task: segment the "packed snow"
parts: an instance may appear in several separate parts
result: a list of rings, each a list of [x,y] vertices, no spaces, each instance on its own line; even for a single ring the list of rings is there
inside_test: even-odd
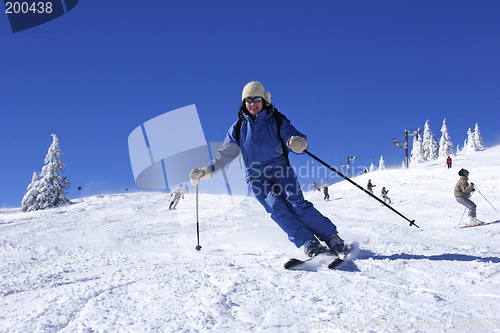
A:
[[[283,265],[290,257],[305,258],[302,249],[296,249],[253,197],[238,198],[234,207],[227,196],[204,194],[202,180],[200,184],[199,213],[201,251],[197,252],[195,193],[186,194],[174,211],[168,211],[169,193],[145,192],[93,196],[74,200],[72,205],[32,212],[23,212],[19,209],[1,209],[0,218],[0,332],[373,332],[496,332],[500,326],[500,223],[464,229],[458,228],[465,209],[454,200],[453,191],[459,168],[466,168],[481,193],[475,192],[471,199],[478,205],[478,219],[488,222],[499,221],[500,195],[500,146],[454,158],[452,169],[446,169],[444,159],[423,163],[407,169],[384,169],[353,177],[363,188],[371,178],[377,196],[383,187],[388,188],[393,207],[421,227],[409,226],[408,222],[345,180],[330,186],[330,201],[324,201],[322,192],[308,191],[304,196],[337,225],[341,236],[348,242],[357,242],[359,247],[339,270],[327,270],[327,256],[315,258],[301,270],[284,270]]]

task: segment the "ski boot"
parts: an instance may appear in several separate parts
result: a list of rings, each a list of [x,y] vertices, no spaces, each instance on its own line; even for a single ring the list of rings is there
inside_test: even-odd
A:
[[[338,255],[340,253],[344,251],[345,245],[343,240],[339,237],[337,231],[333,236],[328,239],[327,242],[326,242],[331,251],[334,255]]]
[[[485,223],[479,220],[475,217],[469,217],[466,223],[467,226],[474,226],[479,225]]]
[[[309,257],[313,257],[320,253],[326,252],[325,251],[325,247],[321,245],[319,241],[316,237],[317,236],[313,236],[312,238],[304,243],[304,253]]]

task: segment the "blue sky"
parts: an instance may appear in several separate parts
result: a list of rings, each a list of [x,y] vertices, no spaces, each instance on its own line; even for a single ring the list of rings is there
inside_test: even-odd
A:
[[[108,1],[82,0],[72,11],[50,22],[22,32],[12,33],[7,15],[0,14],[0,203],[4,207],[19,207],[34,170],[40,172],[54,133],[58,136],[66,168],[64,174],[71,183],[67,198],[78,198],[80,186],[82,196],[140,190],[135,184],[128,153],[127,138],[133,130],[144,122],[168,111],[195,104],[208,142],[222,141],[228,128],[236,119],[243,86],[250,81],[258,79],[272,95],[273,102],[309,140],[309,151],[336,167],[347,162],[347,157],[357,155],[354,167],[377,165],[382,154],[389,167],[401,167],[405,150],[393,147],[392,139],[404,140],[404,129],[416,130],[428,120],[438,141],[442,122],[446,118],[453,144],[462,146],[468,129],[478,121],[486,146],[500,144],[500,1],[168,1]],[[308,156],[294,156],[291,160],[296,167],[313,163]],[[182,138],[172,137],[171,145]]]

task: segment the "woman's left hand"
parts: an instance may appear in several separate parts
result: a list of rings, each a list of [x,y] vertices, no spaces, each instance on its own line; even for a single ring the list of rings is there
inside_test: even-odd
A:
[[[293,152],[298,153],[302,153],[307,147],[307,141],[305,138],[298,136],[293,136],[288,140],[287,144],[292,150]]]

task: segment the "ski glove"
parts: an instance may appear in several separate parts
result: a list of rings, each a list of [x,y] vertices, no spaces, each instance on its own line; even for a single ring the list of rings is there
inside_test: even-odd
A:
[[[194,186],[198,185],[199,181],[202,180],[210,179],[212,176],[212,169],[211,165],[208,166],[200,169],[198,168],[193,169],[190,173],[189,178],[190,176],[190,181]]]
[[[287,144],[288,148],[289,146],[293,152],[298,153],[302,153],[307,147],[307,141],[305,138],[298,136],[293,136],[288,140]]]

